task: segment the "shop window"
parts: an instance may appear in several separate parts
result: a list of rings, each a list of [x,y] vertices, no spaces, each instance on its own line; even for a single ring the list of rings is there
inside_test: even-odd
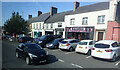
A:
[[[75,25],[75,18],[71,18],[73,19],[70,19],[70,25]]]
[[[82,22],[83,26],[84,25],[88,24],[88,17],[83,17]]]
[[[98,16],[98,24],[102,24],[101,23],[103,24],[105,20],[105,15],[101,15],[103,16]]]
[[[58,27],[62,27],[62,23],[58,23]]]

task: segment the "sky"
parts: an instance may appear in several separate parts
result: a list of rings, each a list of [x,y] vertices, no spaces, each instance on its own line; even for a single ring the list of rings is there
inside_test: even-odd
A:
[[[2,2],[2,25],[4,25],[5,21],[11,18],[12,13],[15,12],[19,12],[20,16],[21,14],[22,16],[25,20],[28,20],[28,15],[32,15],[32,17],[37,17],[37,13],[38,11],[42,11],[42,13],[45,13],[50,12],[50,7],[55,7],[59,9],[57,11],[58,13],[61,12],[73,10],[73,7],[74,3],[72,2]],[[98,2],[80,2],[80,6],[83,6],[93,4]]]

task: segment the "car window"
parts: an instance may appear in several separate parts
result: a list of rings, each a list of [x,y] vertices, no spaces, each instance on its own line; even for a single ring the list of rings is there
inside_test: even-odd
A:
[[[28,49],[42,49],[42,47],[36,44],[30,44],[26,45]]]
[[[23,43],[22,45],[21,43],[19,46],[20,49],[23,49],[24,47]]]
[[[75,43],[75,40],[71,41],[69,42],[71,43]]]
[[[87,45],[87,42],[80,42],[79,45]]]
[[[69,41],[61,41],[61,43],[65,44],[66,43]]]
[[[100,48],[109,48],[111,46],[107,44],[95,44],[95,46],[93,47]]]
[[[112,47],[118,47],[120,45],[116,42],[112,44]]]

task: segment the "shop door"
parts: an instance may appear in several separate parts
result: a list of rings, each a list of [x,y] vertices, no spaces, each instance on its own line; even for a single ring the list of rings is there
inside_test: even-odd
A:
[[[103,32],[98,32],[98,41],[101,40],[103,40]]]

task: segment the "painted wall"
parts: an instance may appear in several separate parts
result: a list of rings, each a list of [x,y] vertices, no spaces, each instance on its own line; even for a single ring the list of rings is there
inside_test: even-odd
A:
[[[106,40],[115,40],[120,42],[120,24],[119,24],[115,21],[109,21],[107,27]]]

